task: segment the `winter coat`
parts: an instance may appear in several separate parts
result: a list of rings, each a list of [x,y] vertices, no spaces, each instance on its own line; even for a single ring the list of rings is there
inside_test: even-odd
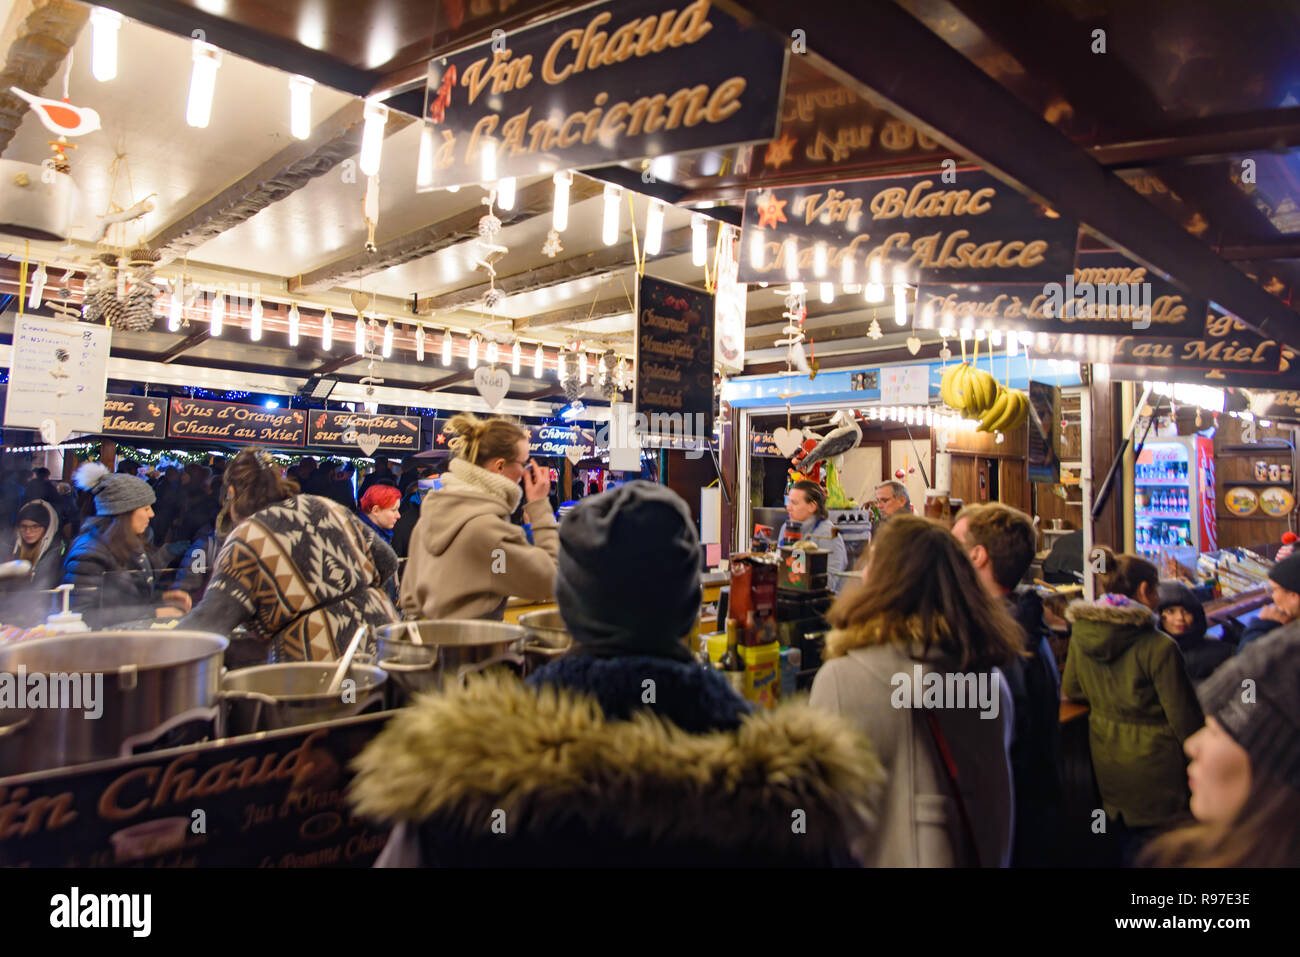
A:
[[[226,634],[242,623],[254,637],[271,643],[272,661],[329,661],[339,657],[361,625],[379,626],[393,622],[398,616],[381,585],[396,569],[396,555],[367,529],[358,517],[330,500],[308,495],[298,495],[260,509],[231,530],[218,555],[212,577],[201,602],[180,622],[180,627]]]
[[[471,678],[468,685],[425,697],[400,712],[358,758],[351,796],[358,814],[397,824],[377,866],[749,866],[854,864],[869,848],[881,771],[868,742],[845,722],[799,703],[751,714],[719,673],[697,665],[641,656],[609,659],[572,655],[535,672],[527,685],[500,671]],[[654,681],[654,703],[644,704],[646,681]]]
[[[1034,589],[1023,589],[1006,596],[1008,611],[1020,626],[1025,638],[1024,650],[1031,656],[1014,661],[1004,669],[1014,708],[1014,723],[1010,755],[1015,791],[1015,833],[1012,858],[1012,866],[1053,866],[1060,863],[1055,854],[1063,802],[1059,760],[1060,746],[1059,721],[1061,697],[1057,665],[1048,640],[1041,599]]]
[[[895,694],[915,687],[915,669],[943,674],[959,672],[958,663],[934,649],[926,662],[915,660],[891,643],[858,647],[824,663],[813,681],[810,705],[848,718],[872,740],[888,778],[877,839],[865,864],[882,867],[945,867],[974,865],[967,832],[943,762],[930,731],[924,709],[900,697],[895,707]],[[988,673],[985,686],[997,708],[996,717],[984,717],[977,706],[931,710],[957,766],[957,778],[982,866],[1008,867],[1013,837],[1013,783],[1009,755],[1014,715],[1009,689],[999,668]]]
[[[1274,620],[1257,616],[1245,629],[1238,644],[1238,651],[1244,649],[1246,645],[1268,634],[1278,628],[1282,627],[1282,623]]]
[[[402,498],[400,508],[399,517],[392,531],[391,545],[399,558],[406,558],[409,553],[409,546],[415,528],[420,516],[420,511],[423,495],[428,494],[418,489]]]
[[[788,521],[781,525],[778,535],[778,545],[791,544],[787,539],[787,535],[796,534],[799,539],[812,539],[820,549],[829,553],[827,564],[829,587],[833,592],[838,592],[844,580],[835,574],[846,570],[847,556],[845,543],[835,526],[828,518],[819,519],[815,517],[803,523]]]
[[[1176,642],[1156,628],[1152,610],[1133,601],[1120,606],[1105,603],[1114,596],[1105,596],[1097,602],[1074,601],[1067,607],[1066,618],[1073,623],[1063,682],[1063,694],[1089,705],[1090,750],[1094,769],[1106,813],[1130,827],[1165,827],[1187,816],[1189,796],[1183,742],[1204,725],[1203,716]]]
[[[101,629],[125,623],[154,618],[158,606],[155,569],[146,548],[142,549],[126,562],[119,561],[109,549],[104,536],[113,516],[92,516],[83,523],[81,533],[69,549],[63,565],[63,583],[75,585],[69,608],[82,614],[86,624],[93,629]]]
[[[510,515],[520,498],[520,486],[459,458],[452,460],[442,488],[425,494],[420,517],[410,543],[407,565],[401,583],[400,604],[405,615],[416,618],[502,619],[507,599],[512,596],[535,601],[551,599],[559,545],[556,522],[545,499],[526,504],[524,514],[532,526],[533,544],[529,544],[523,528],[510,522]]]
[[[1219,665],[1236,653],[1236,645],[1206,637],[1207,621],[1202,605],[1185,585],[1175,581],[1160,582],[1158,590],[1158,613],[1170,607],[1181,606],[1191,613],[1193,620],[1191,627],[1183,635],[1172,636],[1182,652],[1189,678],[1196,684],[1208,678]]]
[[[56,509],[49,502],[38,500],[34,503],[43,506],[49,512],[50,522],[37,546],[36,559],[32,564],[32,572],[25,578],[0,581],[0,623],[28,627],[41,623],[52,609],[52,595],[41,593],[50,591],[61,583],[63,576],[64,542]],[[22,539],[15,533],[14,549],[8,560],[17,560],[21,558]]]

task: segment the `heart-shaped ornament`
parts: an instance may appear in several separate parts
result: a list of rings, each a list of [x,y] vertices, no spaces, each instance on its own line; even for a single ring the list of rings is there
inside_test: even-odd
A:
[[[356,439],[356,444],[366,457],[371,457],[381,442],[381,436],[371,433],[358,433]]]
[[[907,348],[912,355],[916,355],[918,353],[921,346],[921,341],[916,336],[910,336],[906,341]]]
[[[801,448],[804,437],[801,429],[787,429],[783,427],[773,431],[773,442],[784,457],[791,457]]]
[[[566,447],[565,453],[566,457],[572,465],[576,466],[583,456],[583,450],[580,446],[573,445]]]
[[[374,297],[358,291],[353,291],[350,295],[350,299],[358,315],[368,309]]]
[[[479,366],[475,371],[473,379],[475,387],[487,402],[490,410],[495,410],[508,392],[511,380],[510,375],[503,369],[493,369],[486,366]]]

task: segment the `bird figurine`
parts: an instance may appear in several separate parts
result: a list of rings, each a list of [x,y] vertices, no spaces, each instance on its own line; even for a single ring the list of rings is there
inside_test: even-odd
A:
[[[35,114],[46,128],[53,133],[66,136],[80,136],[102,129],[99,113],[92,108],[74,106],[66,98],[60,101],[43,97],[27,92],[16,86],[10,86],[11,92],[28,102]]]
[[[811,449],[804,449],[791,460],[797,468],[806,469],[824,460],[835,459],[859,444],[862,437],[861,428],[852,412],[840,409],[831,420],[835,427],[823,437],[819,439]],[[811,431],[805,428],[805,433]]]

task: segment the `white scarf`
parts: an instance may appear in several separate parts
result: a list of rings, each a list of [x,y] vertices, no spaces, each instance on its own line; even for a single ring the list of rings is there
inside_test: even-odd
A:
[[[449,467],[452,489],[458,484],[487,495],[502,502],[510,514],[516,509],[522,495],[522,488],[505,477],[488,471],[461,458],[452,458]],[[444,488],[448,487],[449,479],[444,479],[443,484]]]

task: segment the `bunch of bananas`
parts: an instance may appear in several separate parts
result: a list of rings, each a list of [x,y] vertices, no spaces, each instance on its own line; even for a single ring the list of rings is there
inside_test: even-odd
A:
[[[943,400],[951,407],[969,417],[978,417],[995,403],[1000,388],[991,373],[976,368],[967,362],[950,365],[942,376],[940,389]]]
[[[993,403],[981,416],[977,431],[992,432],[1011,432],[1023,426],[1027,420],[1029,412],[1029,402],[1027,394],[1023,391],[1003,388],[1000,384],[997,389],[997,395]]]

